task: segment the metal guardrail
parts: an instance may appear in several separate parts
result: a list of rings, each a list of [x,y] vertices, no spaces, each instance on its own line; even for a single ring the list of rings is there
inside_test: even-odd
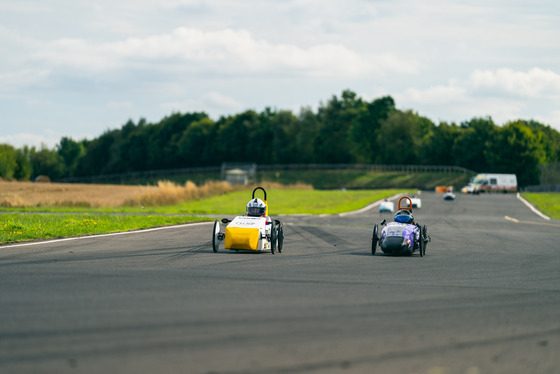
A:
[[[476,174],[476,172],[459,166],[435,165],[397,165],[375,164],[271,164],[269,165],[257,165],[257,171],[275,171],[298,170],[354,170],[377,171],[398,171],[408,173],[429,172],[452,173]]]
[[[560,162],[554,162],[556,163],[542,164],[538,165],[540,173],[540,184],[538,185],[527,186],[523,188],[523,191],[530,192],[560,192]]]
[[[560,192],[560,184],[550,184],[548,185],[536,185],[524,187],[523,190],[525,192]]]
[[[542,164],[538,166],[540,173],[540,186],[549,186],[560,185],[560,162],[555,162],[557,163]]]
[[[459,166],[433,165],[395,165],[373,164],[273,164],[263,165],[256,164],[256,171],[287,171],[291,170],[295,171],[302,170],[353,170],[376,171],[396,171],[406,173],[422,173],[427,172],[477,174],[473,171]],[[119,173],[91,176],[61,178],[52,182],[71,183],[105,183],[113,181],[124,181],[138,179],[147,179],[157,177],[196,174],[213,174],[221,175],[223,171],[223,166],[214,166],[210,167],[199,167],[181,168]]]
[[[99,175],[95,176],[71,177],[58,179],[53,182],[70,183],[84,183],[105,182],[119,180],[145,179],[162,176],[182,175],[196,173],[215,173],[220,174],[221,166],[216,166],[214,167],[204,167],[184,168],[168,169],[145,171]]]

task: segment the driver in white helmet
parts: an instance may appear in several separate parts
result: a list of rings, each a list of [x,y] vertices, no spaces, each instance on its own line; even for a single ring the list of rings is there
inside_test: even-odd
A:
[[[261,199],[255,198],[254,198],[247,204],[247,208],[246,213],[248,216],[255,217],[264,217],[266,213],[266,205]]]

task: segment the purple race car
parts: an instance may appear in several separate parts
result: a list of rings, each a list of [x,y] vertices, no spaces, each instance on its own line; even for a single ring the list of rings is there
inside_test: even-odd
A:
[[[405,196],[399,200],[397,213],[395,215],[395,222],[386,223],[384,219],[380,225],[384,226],[379,237],[379,225],[375,224],[373,229],[372,246],[372,255],[375,255],[378,243],[384,254],[403,255],[411,255],[418,250],[421,257],[425,255],[427,243],[432,239],[427,234],[427,230],[425,225],[421,227],[418,223],[415,223],[412,214],[412,205],[409,197]],[[404,199],[408,199],[408,205],[402,207],[401,202]]]

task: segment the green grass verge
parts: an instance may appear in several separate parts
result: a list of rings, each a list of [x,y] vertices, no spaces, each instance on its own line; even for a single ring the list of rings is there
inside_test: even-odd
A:
[[[304,183],[312,185],[316,189],[335,189],[343,187],[349,189],[369,189],[367,190],[394,188],[434,190],[435,186],[442,185],[448,186],[452,185],[458,190],[469,182],[469,178],[473,176],[462,173],[438,173],[432,172],[410,173],[405,173],[394,171],[365,171],[341,169],[339,170],[324,170],[286,171],[274,172],[262,171],[258,173],[258,179],[262,180],[287,184]]]
[[[142,229],[208,220],[204,217],[155,215],[124,215],[72,214],[50,214],[28,213],[5,213],[0,215],[0,243],[9,243],[87,235],[109,233]]]
[[[548,216],[554,219],[560,219],[560,193],[533,193],[525,192],[520,195],[532,204],[543,213]]]
[[[396,189],[385,190],[293,190],[271,189],[267,191],[267,202],[270,216],[282,214],[336,214],[360,209],[374,202],[405,191]],[[216,196],[198,201],[190,201],[173,207],[180,213],[232,214],[240,214],[244,213],[246,205],[252,197],[251,191],[238,191],[226,195]],[[256,191],[256,197],[264,199],[263,191]]]

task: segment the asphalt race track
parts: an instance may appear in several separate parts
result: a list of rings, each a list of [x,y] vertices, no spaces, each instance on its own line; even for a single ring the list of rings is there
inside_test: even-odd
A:
[[[431,239],[425,256],[393,257],[371,252],[372,226],[383,219],[376,207],[363,213],[340,216],[274,216],[274,196],[268,196],[272,216],[285,222],[285,238],[283,254],[211,251],[212,223],[196,224],[133,233],[37,243],[23,246],[0,246],[0,373],[254,373],[410,373],[431,374],[560,373],[560,221],[542,219],[513,195],[458,195],[456,201],[446,201],[434,193],[422,193],[422,208],[414,211],[417,222],[427,225]]]

